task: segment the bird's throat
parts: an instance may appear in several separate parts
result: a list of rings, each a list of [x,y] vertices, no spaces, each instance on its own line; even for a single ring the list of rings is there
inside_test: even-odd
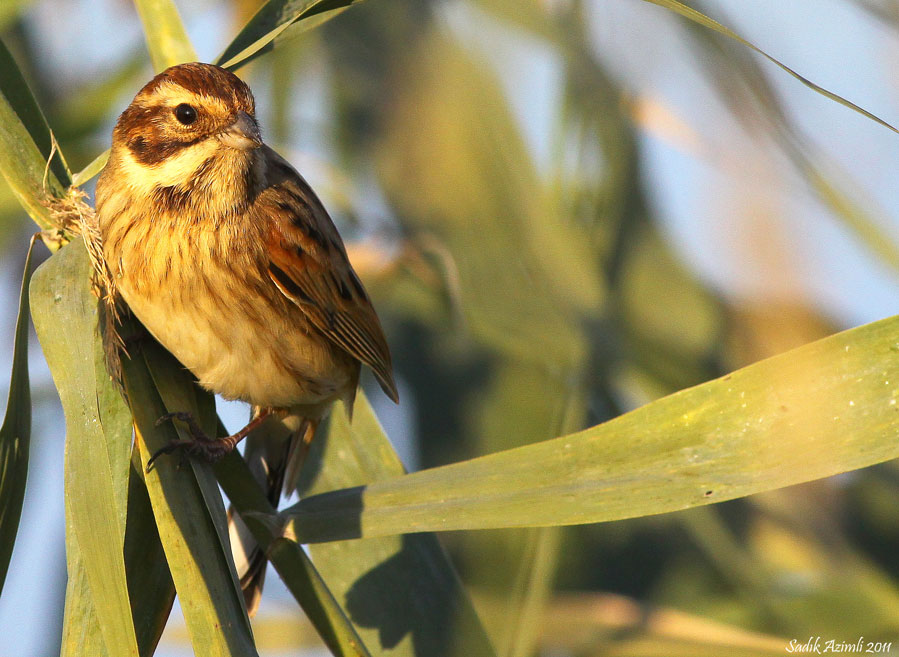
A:
[[[254,201],[262,186],[262,178],[257,154],[253,151],[242,151],[222,147],[198,161],[188,175],[174,184],[156,186],[152,195],[160,210],[202,217],[219,223],[244,213]]]

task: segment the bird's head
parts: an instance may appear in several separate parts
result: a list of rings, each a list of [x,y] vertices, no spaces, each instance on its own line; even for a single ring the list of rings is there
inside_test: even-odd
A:
[[[262,141],[255,115],[254,98],[248,86],[231,72],[211,64],[189,63],[171,67],[156,76],[142,88],[119,119],[114,130],[112,155],[116,166],[133,188],[183,187],[193,182],[194,186],[205,185],[204,177],[224,184],[239,183],[251,173]]]

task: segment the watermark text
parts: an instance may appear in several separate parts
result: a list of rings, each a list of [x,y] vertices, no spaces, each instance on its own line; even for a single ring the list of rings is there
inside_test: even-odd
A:
[[[804,640],[792,639],[786,647],[788,653],[816,654],[845,653],[889,654],[892,649],[892,642],[873,641],[868,640],[864,637],[859,637],[856,641],[852,642],[834,639],[826,639],[820,636],[814,636]]]

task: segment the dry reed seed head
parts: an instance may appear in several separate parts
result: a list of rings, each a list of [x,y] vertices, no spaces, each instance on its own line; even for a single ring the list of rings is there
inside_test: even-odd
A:
[[[106,272],[106,267],[102,255],[102,245],[95,210],[85,202],[87,195],[82,189],[73,186],[68,189],[66,196],[53,199],[47,205],[55,225],[62,231],[70,235],[81,234],[95,270],[95,275],[105,288],[107,280],[111,281]]]
[[[73,235],[81,234],[92,264],[92,281],[94,293],[105,301],[107,305],[111,305],[115,294],[115,284],[103,255],[102,241],[95,210],[85,202],[87,195],[82,189],[72,186],[67,191],[65,196],[51,199],[45,203],[55,227],[54,231],[44,231],[42,237],[46,243],[61,246],[68,243]]]
[[[103,300],[112,318],[118,320],[118,311],[116,305],[116,291],[115,282],[103,253],[102,239],[95,210],[86,203],[87,194],[79,188],[70,187],[66,197],[59,199],[55,210],[51,205],[51,213],[56,212],[61,216],[61,224],[68,232],[81,234],[92,265],[92,282],[94,293]],[[121,342],[116,334],[117,342]]]
[[[81,233],[81,226],[86,219],[90,221],[94,214],[94,209],[85,202],[87,195],[82,189],[73,186],[69,188],[64,196],[47,198],[42,204],[49,210],[50,217],[55,229],[70,235],[76,235]]]
[[[101,311],[103,319],[100,327],[108,371],[114,380],[121,381],[121,353],[125,345],[116,328],[119,320],[115,282],[103,254],[102,239],[95,210],[86,201],[88,194],[79,188],[71,185],[65,196],[51,199],[45,202],[55,227],[52,231],[43,231],[42,239],[48,246],[55,245],[59,248],[68,243],[75,234],[82,236],[92,267],[91,283],[93,293],[104,302]]]
[[[108,307],[112,305],[115,295],[115,284],[103,254],[102,241],[95,210],[85,202],[88,194],[79,188],[71,186],[64,197],[52,199],[47,204],[52,219],[57,227],[58,233],[45,238],[63,245],[69,241],[71,235],[81,234],[93,268],[92,279],[94,293],[105,301]],[[113,308],[113,313],[116,318],[117,314]]]

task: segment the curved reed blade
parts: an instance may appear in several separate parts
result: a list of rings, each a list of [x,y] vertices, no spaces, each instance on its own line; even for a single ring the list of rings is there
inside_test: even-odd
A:
[[[141,19],[149,52],[154,69],[159,72],[173,65],[188,62],[197,61],[197,56],[188,36],[175,3],[171,0],[135,0],[135,4]]]
[[[6,410],[0,433],[0,594],[2,591],[17,533],[24,497],[27,475],[31,427],[31,402],[27,352],[28,348],[29,286],[31,275],[30,263],[34,240],[32,240],[26,259],[20,294],[18,317],[16,324],[10,385]]]

